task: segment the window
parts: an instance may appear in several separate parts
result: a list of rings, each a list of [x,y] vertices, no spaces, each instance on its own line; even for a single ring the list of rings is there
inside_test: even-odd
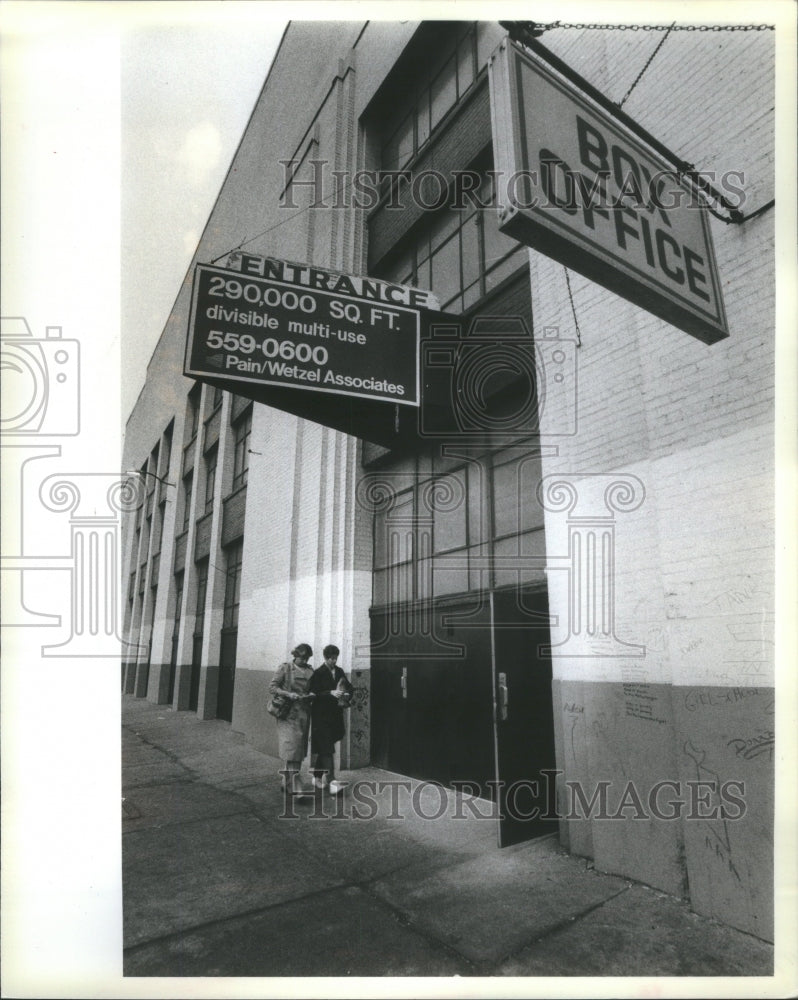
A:
[[[196,564],[197,568],[197,597],[195,611],[195,617],[194,634],[195,638],[203,635],[204,630],[205,608],[207,592],[209,561],[206,559],[201,562]]]
[[[188,407],[186,425],[186,442],[188,443],[196,437],[199,427],[200,405],[200,397],[201,387],[195,384],[188,396]]]
[[[389,506],[376,512],[374,518],[374,601],[375,606],[400,604],[407,601],[469,590],[469,549],[479,542],[479,477],[470,473],[466,466],[453,471],[422,479],[415,487],[398,492]],[[469,528],[470,519],[475,525]]]
[[[238,419],[234,425],[234,437],[235,441],[234,452],[234,466],[232,488],[235,490],[247,484],[248,476],[249,450],[252,422],[252,409],[250,408],[243,416]]]
[[[205,514],[212,510],[214,501],[214,494],[218,457],[218,447],[214,446],[205,456],[206,473],[205,480]]]
[[[183,603],[184,571],[174,575],[175,595],[175,603],[171,641],[170,680],[168,702],[172,701],[174,696],[175,668],[177,664],[177,658],[180,633],[182,605]]]
[[[173,624],[173,639],[177,639],[179,635],[180,624],[183,600],[184,580],[184,572],[180,572],[174,576],[175,584],[175,606]]]
[[[224,629],[237,629],[239,616],[241,576],[243,557],[243,539],[227,548],[227,566],[223,625]]]
[[[472,203],[467,203],[463,209],[444,208],[413,231],[401,250],[385,268],[381,268],[378,277],[431,290],[438,296],[442,309],[453,312],[465,311],[506,277],[527,261],[526,251],[518,242],[499,232],[494,204],[493,179],[486,166],[483,171],[485,175]]]
[[[215,386],[213,393],[211,407],[212,411],[216,410],[221,405],[223,398],[223,390]]]
[[[175,575],[175,605],[174,620],[177,626],[181,617],[183,600],[184,580],[184,572],[181,572]]]
[[[136,533],[140,532],[145,504],[143,502],[138,505],[136,509],[135,521]],[[139,477],[139,483],[144,482],[146,477],[144,476],[143,470]]]
[[[440,122],[473,84],[476,74],[476,36],[474,24],[456,22],[448,25],[441,25],[434,38],[430,37],[425,50],[397,84],[395,92],[409,97],[394,116],[388,119],[381,148],[380,165],[383,170],[398,170],[405,166],[425,145]]]
[[[414,490],[408,489],[397,493],[388,511],[375,514],[374,535],[374,548],[373,601],[375,605],[392,605],[412,600],[415,596],[413,565],[414,553],[414,538],[407,532],[407,524],[414,524]]]
[[[157,538],[154,552],[160,552],[162,546],[163,532],[166,514],[166,500],[164,499],[159,505]]]
[[[186,531],[189,528],[193,486],[193,473],[190,473],[183,478],[183,489],[184,499],[182,531]]]
[[[159,474],[162,478],[168,478],[169,472],[169,467],[171,459],[172,437],[172,424],[171,422],[164,435],[163,446],[161,450],[161,470]]]
[[[419,458],[416,472],[407,472],[407,481],[415,485],[397,490],[390,504],[382,504],[373,515],[373,606],[382,607],[477,590],[488,585],[501,585],[541,576],[540,561],[545,554],[544,514],[535,490],[541,474],[539,453],[535,444],[530,449],[518,447],[493,454],[492,458],[449,469],[421,475],[423,458]],[[486,567],[486,557],[495,557],[497,564],[493,569]]]

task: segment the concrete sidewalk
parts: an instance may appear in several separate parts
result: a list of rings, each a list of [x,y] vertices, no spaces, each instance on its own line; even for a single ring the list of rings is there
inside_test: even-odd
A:
[[[774,950],[764,942],[692,913],[685,903],[644,886],[592,870],[588,861],[562,852],[555,836],[499,851],[494,820],[464,817],[463,801],[449,792],[445,815],[429,819],[442,809],[440,794],[429,786],[376,787],[399,777],[372,767],[341,775],[351,783],[339,799],[318,795],[287,810],[279,787],[278,761],[252,748],[223,721],[206,721],[128,696],[123,697],[123,805],[124,974],[132,976],[771,976]]]

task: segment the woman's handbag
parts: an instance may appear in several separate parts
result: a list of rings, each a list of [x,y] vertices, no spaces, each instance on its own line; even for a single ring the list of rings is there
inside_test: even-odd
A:
[[[271,696],[267,702],[266,709],[268,713],[279,720],[283,720],[287,717],[291,710],[292,700],[283,695],[278,692]],[[292,681],[290,667],[289,665],[287,672],[287,687],[290,689]]]
[[[275,694],[267,703],[267,712],[279,720],[285,719],[291,711],[292,701],[279,694]]]

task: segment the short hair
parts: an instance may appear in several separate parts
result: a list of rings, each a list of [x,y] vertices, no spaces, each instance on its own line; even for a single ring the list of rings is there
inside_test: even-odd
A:
[[[323,655],[325,659],[331,656],[336,655],[334,656],[340,655],[340,650],[336,645],[330,644],[325,646],[323,650]]]
[[[313,651],[310,645],[306,643],[299,643],[296,648],[291,651],[291,655],[294,656],[306,655],[309,660],[313,655]]]

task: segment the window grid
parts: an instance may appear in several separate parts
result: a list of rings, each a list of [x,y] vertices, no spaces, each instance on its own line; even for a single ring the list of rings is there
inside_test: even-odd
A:
[[[438,125],[472,85],[476,77],[476,33],[473,25],[467,25],[464,33],[444,50],[442,68],[436,61],[430,69],[428,74],[417,82],[413,107],[398,123],[382,146],[380,161],[383,170],[397,170],[403,167],[424,148]]]
[[[442,309],[453,312],[466,311],[491,289],[525,262],[526,256],[521,244],[499,232],[495,208],[493,178],[488,172],[476,193],[476,199],[485,209],[469,203],[462,209],[445,208],[437,213],[393,265],[380,272],[380,277],[433,291],[439,299]]]

